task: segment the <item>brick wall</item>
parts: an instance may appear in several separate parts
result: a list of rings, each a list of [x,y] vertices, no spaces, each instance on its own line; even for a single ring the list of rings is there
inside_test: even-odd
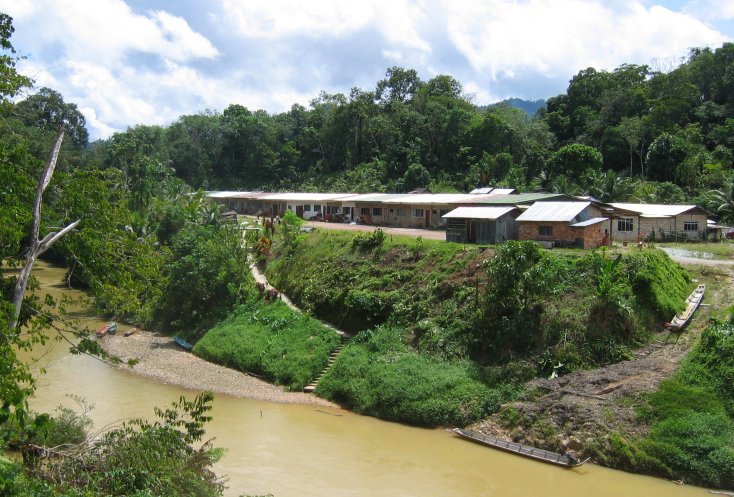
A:
[[[518,223],[519,225],[519,240],[547,241],[560,241],[570,243],[574,243],[579,238],[583,239],[583,248],[587,249],[591,249],[599,247],[603,245],[604,235],[604,228],[609,224],[606,222],[598,223],[590,226],[575,228],[570,226],[568,222],[548,222],[522,221]],[[539,235],[539,226],[552,226],[552,235]]]

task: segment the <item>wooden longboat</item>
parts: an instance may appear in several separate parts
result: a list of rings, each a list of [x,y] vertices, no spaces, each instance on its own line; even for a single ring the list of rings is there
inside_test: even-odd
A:
[[[588,459],[580,461],[569,454],[562,454],[504,440],[494,437],[470,431],[454,428],[453,432],[461,437],[481,444],[534,459],[544,462],[549,463],[568,468],[580,466],[589,460]]]
[[[680,331],[689,323],[693,315],[699,306],[704,296],[705,290],[705,285],[698,285],[696,289],[690,294],[686,301],[686,308],[680,313],[675,316],[667,328],[672,331]]]

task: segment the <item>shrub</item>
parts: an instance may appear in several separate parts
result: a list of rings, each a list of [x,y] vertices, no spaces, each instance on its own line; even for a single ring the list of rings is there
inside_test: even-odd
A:
[[[271,380],[295,390],[302,389],[326,366],[329,354],[339,343],[338,335],[318,321],[291,309],[279,301],[268,304],[253,300],[247,304],[239,306],[230,317],[210,330],[194,347],[194,353],[207,360],[240,370],[262,375]]]
[[[352,240],[352,247],[359,250],[368,251],[381,247],[385,240],[386,236],[383,230],[379,227],[370,233],[366,232],[358,233]]]
[[[509,387],[491,388],[480,381],[481,374],[477,367],[468,361],[443,361],[410,351],[403,341],[404,330],[382,326],[370,333],[362,333],[346,347],[328,373],[319,383],[317,393],[326,398],[347,405],[358,412],[386,419],[423,426],[456,425],[462,426],[479,420],[499,408],[500,404],[518,393]]]

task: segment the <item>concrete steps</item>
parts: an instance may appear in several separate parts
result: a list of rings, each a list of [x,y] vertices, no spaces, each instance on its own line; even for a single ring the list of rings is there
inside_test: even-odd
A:
[[[339,354],[349,341],[351,337],[344,334],[342,334],[340,343],[330,354],[328,358],[326,367],[322,370],[312,382],[302,390],[307,393],[312,393],[316,388],[319,382],[325,375],[329,370],[335,361]]]

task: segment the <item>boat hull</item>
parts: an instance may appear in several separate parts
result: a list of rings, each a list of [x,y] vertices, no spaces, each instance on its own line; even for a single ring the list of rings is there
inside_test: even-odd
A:
[[[579,466],[585,463],[589,459],[581,461],[566,455],[504,440],[494,437],[488,436],[483,434],[455,428],[453,432],[461,437],[480,444],[547,463],[563,467],[570,468]]]

